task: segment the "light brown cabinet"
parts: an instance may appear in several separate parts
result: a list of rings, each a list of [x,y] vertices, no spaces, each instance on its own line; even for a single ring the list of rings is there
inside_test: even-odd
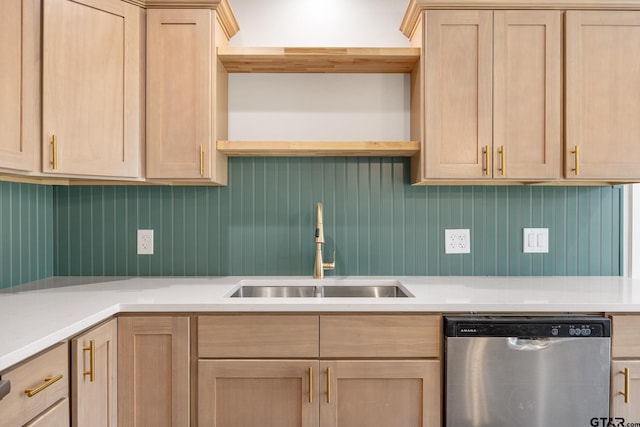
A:
[[[7,169],[13,172],[29,172],[34,169],[36,148],[39,141],[39,79],[40,31],[39,26],[40,2],[36,0],[5,0],[0,3],[0,71],[0,126],[2,133],[0,140],[0,169]]]
[[[198,425],[222,427],[238,425],[285,426],[345,426],[400,425],[423,427],[439,427],[441,422],[440,316],[420,315],[221,315],[198,317]],[[265,348],[264,357],[258,352],[264,342]]]
[[[27,425],[35,427],[68,427],[70,422],[69,417],[69,376],[68,347],[66,341],[40,354],[1,374],[1,379],[11,381],[11,392],[0,401],[0,427],[13,427]]]
[[[384,426],[407,426],[440,427],[440,386],[441,366],[438,360],[341,360],[337,361],[321,361],[320,366],[321,378],[320,417],[322,427],[366,427],[375,425]]]
[[[124,1],[116,0],[47,0],[43,4],[42,138],[42,170],[46,173],[74,176],[89,176],[113,178],[136,178],[141,176],[142,132],[143,117],[141,108],[143,73],[142,45],[145,40],[142,33],[144,14],[142,9]]]
[[[422,135],[421,167],[416,169],[415,181],[480,179],[533,180],[547,180],[559,178],[560,172],[562,107],[561,102],[562,61],[561,54],[561,11],[427,10],[423,12],[424,32],[413,37],[420,37],[423,48],[421,90],[413,95],[424,100],[412,103],[414,109],[424,109],[420,115],[414,112],[413,117],[425,122],[422,126],[413,126],[413,139]]]
[[[640,180],[640,69],[640,11],[567,11],[566,16],[566,118],[565,173],[566,179],[587,180]]]
[[[228,78],[225,68],[217,61],[216,46],[227,44],[228,40],[217,19],[215,10],[201,9],[151,9],[147,14],[147,178],[154,179],[189,180],[227,184],[227,159],[225,155],[217,152],[215,143],[217,139],[227,139],[227,106]]]
[[[24,427],[68,427],[70,418],[69,411],[69,398],[64,398],[37,417],[25,425]]]
[[[613,360],[611,366],[611,389],[610,416],[613,418],[623,418],[628,421],[640,419],[640,399],[637,397],[640,396],[640,360]]]
[[[190,427],[190,335],[189,318],[184,316],[168,317],[144,316],[146,317],[118,317],[118,426],[123,427],[137,426],[172,427]]]
[[[640,420],[640,315],[615,315],[611,317],[612,323],[612,350],[610,404],[610,417],[615,418],[621,417],[628,421]]]
[[[200,360],[198,364],[198,405],[199,409],[198,426],[226,427],[231,426],[296,427],[317,427],[319,419],[318,414],[319,389],[318,360]]]
[[[90,426],[95,427],[117,427],[117,320],[113,319],[73,339],[71,343],[72,385],[72,422],[74,427]]]

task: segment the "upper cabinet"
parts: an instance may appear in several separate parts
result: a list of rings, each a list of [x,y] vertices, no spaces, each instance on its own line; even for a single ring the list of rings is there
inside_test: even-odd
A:
[[[423,133],[412,137],[423,141],[420,167],[416,169],[415,181],[483,179],[536,180],[550,180],[559,178],[561,149],[561,11],[429,10],[424,12],[423,50],[421,83],[422,91],[413,95],[425,98],[423,103],[414,104],[414,108],[423,108],[422,114],[414,114],[415,120],[423,120],[423,126],[413,126],[414,133]]]
[[[626,11],[567,11],[566,16],[566,116],[565,173],[567,179],[584,180],[640,180],[640,12]]]
[[[40,38],[39,23],[40,3],[36,0],[2,0],[0,4],[0,67],[0,94],[0,127],[2,134],[0,141],[0,168],[24,172],[33,171],[35,164],[35,148],[39,140],[39,53]]]
[[[493,136],[492,169],[494,178],[517,180],[552,180],[561,177],[562,115],[562,15],[560,11],[494,11]]]
[[[137,178],[141,176],[142,132],[143,117],[142,112],[143,48],[144,11],[138,7],[120,0],[45,0],[43,6],[43,22],[42,167],[43,172],[74,176]]]
[[[217,11],[206,9],[151,9],[147,16],[147,177],[151,179],[164,179],[198,181],[227,184],[227,160],[225,155],[217,152],[215,144],[217,139],[227,139],[227,73],[218,61],[215,50],[218,45],[226,44],[228,40],[217,18]]]

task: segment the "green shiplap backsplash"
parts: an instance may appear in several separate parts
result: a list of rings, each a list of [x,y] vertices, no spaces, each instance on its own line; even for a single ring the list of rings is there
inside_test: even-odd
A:
[[[409,161],[403,158],[231,158],[229,162],[229,187],[194,187],[104,186],[54,188],[54,271],[56,275],[311,275],[314,250],[315,202],[324,202],[325,260],[336,250],[336,269],[328,275],[621,275],[622,191],[620,187],[454,186],[415,187],[408,185]],[[549,227],[550,252],[546,254],[522,254],[522,227]],[[471,228],[471,254],[444,255],[444,228]],[[155,255],[136,255],[136,229],[154,229]]]
[[[4,182],[0,182],[0,289],[23,283],[48,277],[53,275],[53,190],[51,186]]]

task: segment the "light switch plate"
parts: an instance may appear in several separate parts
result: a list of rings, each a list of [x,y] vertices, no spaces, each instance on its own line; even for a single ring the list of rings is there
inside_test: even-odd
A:
[[[523,253],[549,253],[549,237],[548,228],[523,228]]]
[[[461,254],[470,253],[470,229],[445,229],[445,254]]]
[[[153,229],[147,229],[149,230],[141,229],[137,230],[137,255],[152,255],[154,247],[153,238]]]

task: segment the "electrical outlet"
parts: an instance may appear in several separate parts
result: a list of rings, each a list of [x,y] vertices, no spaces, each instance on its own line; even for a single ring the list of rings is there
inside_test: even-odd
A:
[[[137,232],[137,255],[152,255],[154,250],[153,237],[153,229],[139,229]]]
[[[470,253],[470,229],[445,229],[445,254],[459,254]]]

